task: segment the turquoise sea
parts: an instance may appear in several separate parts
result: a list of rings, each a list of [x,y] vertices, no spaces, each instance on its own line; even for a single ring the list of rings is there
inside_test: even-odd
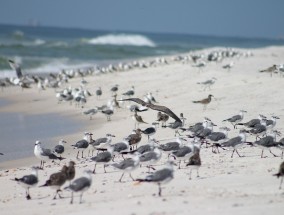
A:
[[[284,39],[262,38],[221,37],[184,34],[148,33],[143,32],[109,31],[47,27],[35,27],[25,26],[3,25],[0,24],[0,77],[7,77],[15,75],[9,66],[7,59],[12,59],[20,64],[25,72],[32,73],[37,73],[58,72],[62,69],[85,67],[104,64],[121,60],[126,60],[144,57],[175,54],[182,53],[214,46],[229,47],[253,48],[284,45]]]

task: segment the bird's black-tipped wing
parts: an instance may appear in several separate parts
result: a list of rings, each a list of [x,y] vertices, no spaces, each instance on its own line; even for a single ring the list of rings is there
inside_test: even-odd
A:
[[[18,78],[22,78],[23,76],[21,69],[21,67],[13,61],[12,60],[8,60],[9,63],[12,69],[14,69],[16,72],[16,74]]]
[[[168,108],[164,106],[155,105],[153,104],[147,103],[142,100],[138,98],[131,98],[127,99],[120,100],[122,101],[132,101],[142,105],[154,110],[166,113],[168,115],[177,121],[181,122],[180,118],[175,114]]]
[[[22,176],[24,177],[17,179],[19,178],[15,178],[15,180],[23,183],[29,185],[33,185],[37,183],[38,183],[38,178],[34,175],[25,175],[27,176]]]

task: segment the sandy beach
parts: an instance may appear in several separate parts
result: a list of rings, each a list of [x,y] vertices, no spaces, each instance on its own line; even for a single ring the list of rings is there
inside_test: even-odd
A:
[[[236,114],[241,110],[246,110],[243,122],[246,122],[262,114],[270,118],[273,114],[279,117],[275,128],[283,133],[278,139],[283,138],[284,126],[284,113],[283,78],[278,74],[259,73],[274,64],[284,64],[284,47],[269,47],[249,50],[237,49],[242,53],[249,51],[254,55],[235,58],[226,58],[221,62],[208,62],[205,68],[201,70],[194,66],[192,60],[187,63],[177,62],[142,69],[136,68],[131,70],[83,77],[89,83],[85,86],[93,95],[100,85],[104,94],[98,100],[95,95],[89,97],[84,109],[65,103],[58,104],[54,89],[49,89],[39,92],[35,84],[31,89],[20,90],[20,87],[7,87],[0,94],[0,100],[8,101],[1,104],[0,114],[22,113],[26,116],[53,114],[71,120],[70,123],[79,124],[74,130],[69,130],[62,136],[52,136],[49,142],[43,142],[44,147],[53,148],[61,138],[67,140],[63,157],[67,158],[58,166],[49,162],[44,170],[39,171],[39,181],[38,186],[29,190],[33,200],[26,201],[25,196],[25,189],[10,179],[30,174],[30,167],[40,165],[40,160],[33,156],[16,160],[4,161],[0,163],[0,204],[1,214],[81,214],[117,214],[138,215],[147,214],[151,215],[190,214],[268,214],[281,214],[284,209],[284,188],[278,190],[280,180],[273,176],[278,170],[280,163],[284,161],[279,157],[274,157],[266,150],[267,158],[260,158],[261,148],[244,145],[238,152],[244,156],[231,158],[231,150],[220,150],[220,154],[211,153],[211,148],[201,147],[201,155],[202,165],[199,171],[200,177],[193,171],[192,180],[189,180],[189,169],[182,163],[182,169],[175,167],[174,178],[171,182],[163,186],[163,197],[157,197],[158,186],[154,184],[142,183],[138,185],[126,174],[122,183],[117,182],[121,173],[111,167],[107,167],[107,173],[103,173],[103,169],[101,165],[97,167],[97,173],[92,175],[92,187],[83,194],[83,203],[79,204],[79,195],[75,194],[74,205],[69,204],[71,192],[63,190],[63,199],[51,200],[55,191],[47,187],[39,187],[48,179],[49,175],[60,170],[62,166],[72,160],[76,162],[76,178],[81,176],[85,169],[93,170],[95,164],[87,159],[76,159],[77,150],[73,149],[71,145],[82,138],[85,131],[92,131],[94,139],[103,137],[108,133],[115,135],[111,143],[117,143],[130,134],[134,128],[133,113],[124,107],[134,103],[125,102],[123,108],[116,109],[109,122],[102,113],[95,114],[92,120],[81,113],[85,110],[106,104],[111,97],[110,87],[119,83],[118,97],[135,85],[135,97],[142,98],[148,92],[152,92],[159,105],[167,106],[178,115],[182,112],[187,119],[185,127],[189,126],[202,121],[204,117],[210,118],[217,126],[214,130],[218,131],[218,127],[227,126],[231,129],[228,136],[232,138],[238,135],[239,129],[234,129],[230,123],[222,121]],[[171,139],[175,139],[173,130],[168,128],[159,128],[154,137],[164,143]],[[140,114],[148,124],[140,124],[140,128],[148,128],[156,119],[157,111],[149,110]],[[207,98],[208,94],[213,94],[214,98],[204,111],[202,104],[195,104],[191,101]],[[211,90],[204,91],[198,83],[213,78],[217,79]],[[148,175],[144,166],[132,172],[133,178],[143,178]],[[80,87],[81,78],[77,77],[69,80],[65,86]],[[156,169],[162,168],[168,157],[163,153],[161,161],[157,164]],[[234,66],[229,71],[221,67],[234,60]],[[213,48],[197,52],[204,53],[224,48]],[[147,143],[147,136],[143,135],[141,145]],[[280,155],[281,151],[276,148],[271,148],[275,154]],[[33,140],[41,140],[41,135],[33,136]],[[256,137],[248,136],[248,141],[254,141]],[[35,141],[30,143],[32,155]]]

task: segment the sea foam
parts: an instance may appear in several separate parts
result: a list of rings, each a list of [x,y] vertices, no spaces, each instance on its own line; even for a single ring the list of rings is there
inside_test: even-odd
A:
[[[120,45],[137,46],[141,46],[156,47],[156,44],[151,40],[145,36],[137,34],[109,34],[105,35],[93,38],[87,41],[87,43],[95,45]]]

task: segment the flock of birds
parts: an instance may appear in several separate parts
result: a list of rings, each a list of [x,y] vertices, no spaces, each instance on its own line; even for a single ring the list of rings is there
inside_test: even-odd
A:
[[[111,121],[111,117],[115,112],[115,108],[124,108],[127,101],[129,111],[134,112],[133,117],[135,124],[134,130],[119,142],[112,144],[113,134],[108,134],[103,138],[93,139],[92,132],[84,132],[84,138],[70,145],[77,150],[76,158],[79,162],[83,160],[94,164],[94,169],[85,171],[85,176],[75,179],[75,162],[71,160],[68,166],[64,164],[60,171],[52,174],[41,187],[48,186],[56,190],[54,198],[60,197],[61,188],[66,182],[70,184],[63,189],[71,190],[71,205],[73,201],[73,192],[80,192],[80,204],[84,192],[89,189],[92,183],[92,174],[96,174],[98,165],[102,165],[105,173],[107,167],[113,167],[122,173],[119,182],[121,182],[126,172],[136,184],[144,182],[154,183],[158,185],[158,195],[162,196],[162,189],[161,185],[170,182],[174,177],[174,164],[179,170],[183,162],[190,171],[190,180],[192,170],[198,171],[202,164],[200,154],[201,148],[211,147],[213,153],[219,153],[219,149],[232,149],[231,159],[235,152],[239,157],[243,157],[238,151],[240,147],[248,146],[261,148],[261,158],[264,158],[264,150],[268,150],[273,156],[279,157],[270,150],[277,147],[281,152],[282,160],[284,152],[284,138],[277,141],[276,137],[282,134],[274,128],[279,117],[273,115],[270,119],[260,114],[257,118],[243,123],[245,111],[241,109],[238,114],[222,120],[231,124],[234,130],[241,126],[238,137],[229,138],[228,134],[231,129],[227,127],[219,127],[219,131],[214,131],[215,124],[209,118],[190,126],[186,126],[186,119],[182,113],[178,116],[168,107],[159,105],[151,92],[147,93],[143,99],[135,98],[135,89],[133,85],[127,92],[121,93],[121,99],[116,99],[119,91],[119,85],[115,85],[110,89],[112,97],[105,105],[82,111],[91,118],[99,112],[106,115],[107,121]],[[91,70],[71,72],[63,71],[58,74],[45,77],[34,76],[30,77],[22,74],[20,66],[10,60],[11,67],[16,70],[17,79],[1,82],[2,87],[12,83],[20,86],[24,89],[30,87],[32,83],[36,83],[40,91],[50,87],[57,89],[64,83],[68,83],[69,79],[79,75],[81,79],[81,86],[76,88],[68,87],[56,91],[56,97],[59,103],[67,102],[81,108],[87,103],[88,97],[93,95],[87,89],[88,83],[84,77],[88,75],[116,71],[128,70],[132,68],[145,68],[170,63],[165,58],[146,63],[136,62],[114,66],[110,65],[104,68],[98,68]],[[41,161],[40,166],[32,168],[32,174],[13,179],[21,184],[26,190],[26,198],[31,199],[29,189],[36,186],[39,182],[38,175],[38,169],[44,169],[44,164],[48,161],[57,162],[65,159],[64,154],[66,141],[60,140],[58,145],[51,149],[44,148],[39,140],[35,142],[34,155]],[[194,66],[203,69],[206,65],[204,58],[208,62],[221,62],[224,58],[246,56],[251,56],[251,53],[243,53],[230,49],[219,51],[213,51],[207,54],[184,56],[176,56],[172,61],[179,61],[183,63],[194,62]],[[162,144],[153,137],[162,128],[171,128],[174,132],[174,138],[169,142]],[[150,110],[157,111],[157,118],[145,129],[140,129],[140,124],[147,124],[139,113]],[[149,175],[143,178],[133,178],[131,173],[142,165],[147,167]],[[217,79],[213,77],[212,79],[196,83],[203,86],[203,90],[210,89]],[[214,95],[209,94],[207,98],[192,102],[204,105],[204,111]],[[279,172],[274,175],[281,178],[280,189],[284,178],[284,162],[281,163]],[[163,155],[167,157],[167,162],[161,169],[156,170],[155,165],[160,162]],[[280,72],[283,66],[273,66],[274,70],[270,68],[259,72]],[[103,93],[102,87],[98,87],[95,93],[99,100]],[[255,135],[255,141],[247,141],[249,135]],[[222,67],[228,70],[235,64],[231,63]],[[147,142],[142,145],[142,134],[147,138]],[[168,122],[171,117],[175,122]],[[83,154],[88,149],[88,156]]]

